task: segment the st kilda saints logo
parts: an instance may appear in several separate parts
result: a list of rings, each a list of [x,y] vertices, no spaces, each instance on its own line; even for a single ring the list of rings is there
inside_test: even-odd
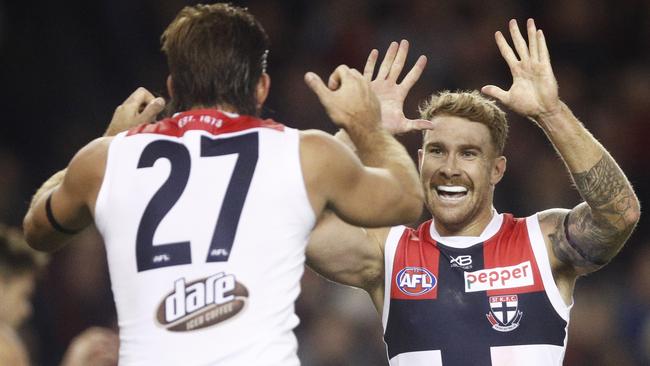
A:
[[[158,308],[156,316],[157,322],[169,331],[180,332],[196,330],[215,325],[233,317],[242,311],[248,299],[248,290],[240,283],[236,279],[234,275],[221,272],[212,276],[187,283],[184,278],[176,280],[174,284],[174,290],[165,297]]]
[[[506,295],[504,296],[493,296],[489,297],[490,312],[486,316],[491,324],[493,329],[502,332],[510,332],[518,327],[523,315],[522,311],[518,310],[518,295]]]
[[[396,275],[396,284],[401,292],[410,296],[419,296],[425,294],[434,289],[437,283],[437,279],[430,271],[425,268],[419,267],[405,267]]]

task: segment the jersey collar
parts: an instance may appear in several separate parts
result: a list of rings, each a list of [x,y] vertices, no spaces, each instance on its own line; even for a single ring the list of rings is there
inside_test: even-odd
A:
[[[434,220],[432,219],[429,232],[431,238],[437,242],[450,247],[462,249],[471,247],[476,244],[484,242],[496,234],[499,230],[503,222],[503,214],[498,213],[493,207],[492,209],[492,218],[481,234],[480,236],[442,236],[436,231]]]

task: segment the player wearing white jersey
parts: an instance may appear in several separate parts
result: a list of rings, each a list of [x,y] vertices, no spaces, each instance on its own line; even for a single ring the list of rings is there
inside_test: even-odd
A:
[[[529,18],[527,25],[528,45],[512,19],[509,26],[515,49],[510,47],[501,32],[496,33],[496,42],[512,73],[513,83],[508,92],[491,85],[481,90],[540,126],[564,162],[584,202],[571,209],[550,209],[524,219],[515,219],[510,215],[498,215],[492,206],[495,187],[505,173],[506,161],[502,155],[507,132],[505,114],[491,101],[474,92],[443,92],[433,96],[422,108],[421,115],[435,125],[424,133],[419,157],[420,177],[425,193],[425,202],[433,218],[417,230],[400,227],[367,230],[351,227],[330,214],[318,223],[307,250],[307,261],[317,272],[337,282],[363,288],[369,293],[383,320],[384,336],[391,365],[561,365],[566,345],[566,330],[574,285],[578,277],[601,268],[615,256],[634,229],[640,214],[639,202],[630,183],[607,151],[586,129],[559,98],[544,35]],[[404,117],[402,106],[411,84],[396,84],[405,59],[408,43],[391,45],[372,85],[382,104],[383,120],[393,132],[405,132],[422,125]],[[363,74],[372,81],[378,51],[372,51]]]
[[[327,206],[355,225],[383,226],[411,221],[419,217],[422,195],[415,168],[404,148],[381,127],[379,103],[361,74],[344,66],[337,68],[326,85],[312,72],[305,77],[334,122],[348,132],[369,166],[364,166],[342,143],[320,131],[299,131],[256,117],[269,91],[269,76],[265,73],[267,38],[261,26],[246,10],[226,4],[185,7],[163,34],[163,49],[167,54],[171,74],[168,80],[172,117],[147,125],[162,108],[163,102],[141,88],[117,109],[106,136],[92,142],[78,152],[65,170],[54,175],[38,190],[23,223],[30,245],[47,251],[59,249],[71,235],[94,222],[104,238],[120,328],[120,364],[129,365],[297,365],[297,343],[292,331],[298,322],[293,310],[303,269],[305,244],[318,216]]]

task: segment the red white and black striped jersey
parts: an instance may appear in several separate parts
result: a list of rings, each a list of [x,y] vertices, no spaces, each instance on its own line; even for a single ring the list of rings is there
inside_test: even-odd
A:
[[[480,237],[441,237],[436,231],[432,221],[425,222],[416,230],[401,226],[392,228],[388,236],[385,249],[385,295],[382,320],[384,328],[384,337],[391,366],[451,366],[484,365],[500,366],[513,365],[539,366],[562,365],[567,340],[570,306],[565,305],[553,278],[546,248],[536,214],[527,218],[515,218],[510,214],[495,214]]]

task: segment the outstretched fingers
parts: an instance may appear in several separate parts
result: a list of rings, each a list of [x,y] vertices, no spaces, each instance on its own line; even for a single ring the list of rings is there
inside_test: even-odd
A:
[[[546,67],[551,68],[549,51],[548,50],[545,38],[543,31],[540,28],[536,33],[538,46],[539,58],[540,62],[544,64]]]
[[[510,68],[511,70],[517,66],[518,60],[512,49],[501,32],[497,31],[495,34],[495,39],[499,50],[502,56]]]
[[[399,45],[397,53],[395,58],[392,64],[389,72],[388,79],[396,81],[404,67],[408,53],[409,47],[409,42],[406,40],[402,40]]]
[[[413,67],[406,75],[402,81],[400,85],[404,87],[408,92],[411,88],[419,79],[422,74],[427,62],[427,56],[421,55],[418,59]]]
[[[500,101],[505,104],[507,104],[508,96],[508,92],[504,90],[497,86],[491,85],[487,85],[483,87],[482,86],[481,92],[484,94],[494,98]]]
[[[509,28],[513,43],[521,61],[526,63],[529,59],[529,51],[525,41],[520,31],[515,19],[511,19],[509,23]]]
[[[370,53],[367,59],[364,69],[363,74],[364,78],[368,81],[372,81],[372,79],[374,72],[379,53],[378,49],[373,49]]]
[[[422,130],[430,129],[434,129],[436,125],[435,123],[429,120],[421,119],[416,119],[412,120],[407,120],[407,131]]]
[[[388,78],[391,68],[396,57],[399,46],[396,41],[391,43],[388,49],[380,66],[376,79],[380,80]]]
[[[527,21],[527,25],[528,47],[531,60],[535,61],[535,62],[539,61],[539,57],[537,37],[537,31],[535,23],[533,19],[529,18]]]

